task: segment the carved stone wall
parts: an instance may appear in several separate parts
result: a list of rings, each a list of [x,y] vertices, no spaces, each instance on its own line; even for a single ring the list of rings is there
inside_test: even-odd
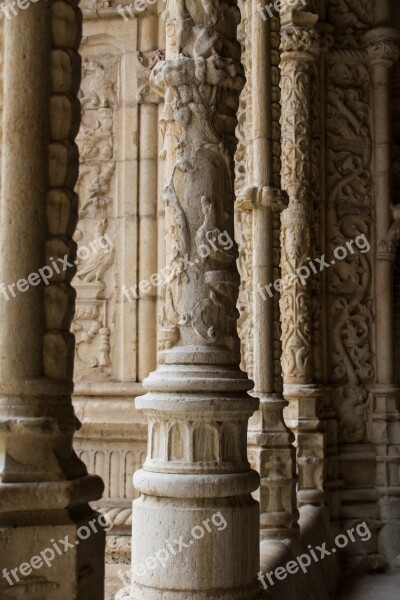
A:
[[[283,378],[290,407],[285,411],[287,422],[296,436],[300,504],[327,505],[333,524],[342,530],[365,518],[374,534],[368,545],[350,547],[352,563],[362,568],[379,567],[394,561],[395,555],[388,560],[387,523],[397,527],[398,515],[394,500],[398,484],[395,442],[399,431],[389,424],[398,420],[398,371],[388,383],[379,355],[390,356],[390,340],[380,332],[383,322],[378,281],[387,276],[393,286],[394,345],[392,367],[399,364],[400,316],[400,269],[393,253],[399,239],[396,209],[380,218],[377,212],[383,175],[376,157],[378,144],[375,105],[379,102],[377,60],[394,60],[393,39],[387,47],[375,29],[395,26],[387,15],[387,0],[308,0],[271,18],[269,69],[271,101],[271,137],[272,177],[269,184],[288,193],[291,202],[287,211],[273,214],[273,280],[288,275],[311,258],[325,257],[330,266],[309,279],[305,285],[291,285],[275,296],[273,310],[273,353],[264,369],[273,371],[275,392],[281,392]],[[141,381],[156,365],[156,305],[166,305],[161,317],[164,325],[157,347],[163,352],[177,344],[177,330],[191,331],[184,319],[193,319],[193,329],[207,340],[213,329],[204,330],[200,319],[186,311],[179,315],[171,295],[185,281],[179,265],[185,254],[184,222],[172,190],[166,190],[166,199],[174,218],[167,224],[176,258],[170,286],[154,288],[135,298],[131,289],[165,267],[163,169],[166,121],[162,100],[149,85],[150,71],[164,56],[166,26],[157,14],[166,8],[164,2],[126,19],[117,13],[116,3],[84,1],[83,79],[81,89],[83,124],[78,138],[81,154],[80,193],[80,219],[75,237],[79,248],[91,247],[101,235],[109,237],[113,249],[101,249],[79,260],[76,278],[77,308],[73,328],[76,337],[75,402],[83,427],[77,437],[78,449],[88,466],[106,480],[106,494],[100,506],[115,519],[115,529],[108,535],[107,560],[116,573],[120,565],[129,562],[130,501],[136,493],[129,487],[132,473],[143,464],[146,438],[144,421],[133,408],[133,398],[141,393]],[[236,203],[235,234],[239,249],[238,268],[241,278],[238,305],[242,368],[256,380],[260,317],[253,302],[258,291],[254,269],[255,213]],[[255,41],[253,3],[239,1],[242,19],[238,32],[246,78],[239,106],[235,163],[237,195],[254,183],[260,156],[254,154],[254,47]],[[395,193],[400,186],[398,65],[391,73],[390,79],[395,101],[391,117],[394,128],[393,169]],[[370,244],[370,252],[355,252],[331,265],[336,247],[343,246],[363,234]],[[255,437],[250,435],[249,457],[268,485],[270,463],[258,464]],[[387,227],[381,240],[374,239],[383,219]],[[251,421],[252,433],[259,431],[259,412]],[[165,117],[158,136],[157,119]],[[209,214],[206,200],[201,215]]]
[[[72,328],[76,340],[75,363],[75,408],[82,425],[74,441],[79,455],[91,471],[101,476],[105,483],[104,498],[94,506],[102,512],[106,512],[113,524],[106,541],[106,597],[110,599],[123,584],[118,573],[127,571],[131,553],[131,524],[132,500],[138,496],[132,484],[133,474],[144,464],[147,436],[144,418],[134,408],[134,398],[142,393],[141,380],[154,368],[156,356],[156,312],[157,288],[150,277],[163,267],[164,255],[159,266],[158,247],[158,105],[161,99],[149,89],[148,80],[151,69],[161,57],[163,41],[159,43],[157,7],[153,6],[144,11],[123,15],[118,13],[118,3],[83,0],[82,7],[84,17],[82,46],[82,81],[79,95],[82,109],[82,124],[77,140],[80,152],[80,171],[77,187],[79,195],[79,220],[75,236],[78,247],[77,272],[73,282],[76,292],[76,310]]]
[[[281,43],[282,53],[293,52],[283,65],[282,97],[278,99],[283,112],[283,189],[293,195],[292,212],[288,212],[283,228],[283,269],[286,274],[313,258],[325,257],[329,266],[297,290],[284,290],[281,306],[283,325],[283,374],[290,387],[285,394],[293,397],[293,383],[313,384],[320,397],[305,396],[300,414],[303,429],[314,401],[314,433],[304,431],[314,443],[300,447],[298,468],[302,488],[302,463],[310,485],[322,490],[333,521],[342,529],[352,526],[363,515],[374,534],[366,549],[358,546],[349,549],[352,564],[362,568],[376,568],[393,562],[397,551],[388,531],[389,524],[397,532],[398,508],[394,498],[398,484],[398,470],[393,443],[400,441],[397,426],[399,415],[398,371],[393,365],[399,365],[399,267],[393,251],[399,239],[397,196],[399,185],[398,78],[399,66],[392,67],[396,59],[398,39],[393,27],[398,26],[397,8],[393,3],[370,0],[313,0],[295,5],[293,30],[288,27],[289,19],[285,12],[281,18],[285,31]],[[240,212],[237,216],[236,230],[239,243],[239,268],[242,280],[239,300],[243,366],[252,374],[255,354],[254,333],[258,319],[253,309],[255,290],[252,263],[254,241],[252,225],[253,213]],[[252,76],[251,49],[255,39],[250,29],[249,6],[245,4],[242,40],[247,81],[241,100],[238,131],[237,184],[239,190],[251,182],[256,166],[249,138],[253,116],[251,112]],[[344,247],[359,236],[364,236],[371,248],[364,252],[349,252],[343,260],[335,259],[335,248]],[[313,41],[306,36],[305,25],[313,20],[315,14],[315,41],[318,58],[313,63],[308,55]],[[286,411],[287,422],[297,434],[297,424],[292,400],[291,409]],[[392,159],[385,136],[393,125],[394,143]],[[390,84],[393,95],[393,112],[389,110],[385,89]],[[394,193],[389,192],[393,175]],[[302,214],[301,203],[308,207]],[[377,230],[382,239],[376,241]]]

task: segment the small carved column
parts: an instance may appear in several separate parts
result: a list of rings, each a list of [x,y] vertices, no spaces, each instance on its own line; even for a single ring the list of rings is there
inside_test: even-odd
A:
[[[257,461],[257,469],[261,475],[260,504],[261,540],[276,537],[291,537],[296,530],[298,512],[296,506],[296,479],[295,450],[291,443],[295,438],[283,421],[283,409],[287,404],[282,395],[279,379],[274,372],[274,310],[280,290],[270,286],[268,293],[266,286],[274,283],[276,272],[274,241],[274,221],[279,221],[280,213],[286,205],[286,197],[281,191],[273,187],[274,181],[272,147],[274,142],[272,111],[271,19],[263,20],[258,11],[258,0],[253,0],[252,5],[252,119],[253,185],[240,191],[237,204],[240,209],[253,211],[252,226],[253,250],[253,313],[256,317],[254,332],[254,394],[261,399],[260,409],[253,418],[248,438],[249,445]]]
[[[390,69],[399,56],[400,32],[386,26],[373,29],[364,36],[371,66],[373,90],[374,142],[374,179],[376,247],[375,272],[376,342],[377,381],[374,391],[372,438],[377,455],[376,485],[382,496],[379,501],[382,521],[386,523],[379,533],[379,550],[391,562],[398,564],[400,553],[400,476],[398,446],[400,436],[399,389],[395,384],[394,372],[393,307],[393,265],[396,249],[400,236],[399,229],[398,208],[392,215],[391,204],[391,127],[390,94]],[[383,0],[376,9],[375,23],[390,23],[388,3]]]
[[[79,126],[80,112],[76,97],[80,80],[79,46],[81,37],[81,13],[75,2],[60,0],[50,4],[40,2],[4,21],[4,90],[2,166],[2,184],[0,210],[0,278],[2,293],[0,301],[0,565],[3,570],[0,582],[0,597],[47,598],[54,595],[61,600],[104,599],[104,535],[98,522],[96,534],[88,526],[88,521],[96,516],[86,503],[101,497],[103,487],[100,477],[88,477],[85,467],[72,450],[72,437],[77,425],[71,402],[74,341],[69,331],[74,305],[70,282],[74,273],[72,237],[77,217],[77,199],[73,192],[78,173],[78,153],[74,140]],[[71,544],[67,552],[56,552],[53,543],[61,539]],[[37,560],[41,552],[51,549],[53,561]],[[85,526],[85,539],[77,536],[79,526]],[[45,287],[40,269],[50,277]]]
[[[282,28],[281,32],[282,146],[282,186],[289,196],[289,206],[282,214],[281,250],[282,279],[281,308],[282,332],[282,364],[284,384],[284,395],[290,405],[285,411],[286,422],[296,435],[298,477],[298,505],[310,504],[323,505],[324,438],[320,430],[319,412],[322,402],[322,389],[313,383],[311,308],[311,288],[309,279],[298,277],[299,270],[307,265],[310,249],[311,208],[310,189],[311,135],[310,121],[311,115],[310,81],[311,70],[319,52],[319,39],[315,27],[318,16],[309,12],[291,10],[292,2],[285,2],[281,12]]]
[[[258,401],[246,394],[253,385],[239,368],[239,340],[236,329],[237,314],[236,303],[239,281],[236,265],[237,249],[233,243],[233,158],[236,145],[235,131],[238,100],[244,81],[236,30],[241,16],[234,0],[216,0],[212,3],[196,0],[192,2],[169,1],[166,15],[167,37],[166,59],[155,67],[151,76],[152,85],[165,97],[165,109],[162,120],[165,136],[165,187],[168,277],[163,292],[164,300],[158,369],[143,383],[150,393],[137,401],[137,407],[143,410],[149,421],[148,457],[143,469],[134,475],[134,485],[143,494],[133,505],[132,597],[136,599],[194,599],[243,600],[256,597],[259,592],[256,579],[259,563],[259,541],[258,504],[250,496],[259,484],[258,474],[251,470],[247,458],[247,420],[258,406]],[[152,559],[161,549],[168,554],[167,567]],[[181,540],[186,546],[173,548],[173,540]]]

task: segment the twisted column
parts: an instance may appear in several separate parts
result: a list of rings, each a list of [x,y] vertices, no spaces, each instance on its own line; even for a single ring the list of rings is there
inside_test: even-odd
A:
[[[74,141],[79,125],[79,104],[76,98],[80,80],[80,62],[78,52],[81,36],[81,14],[76,3],[60,0],[51,4],[40,2],[4,21],[4,87],[0,248],[0,281],[3,289],[0,305],[0,564],[4,569],[0,584],[0,597],[23,593],[27,597],[46,597],[55,591],[60,600],[103,599],[103,534],[99,532],[81,540],[77,537],[78,528],[97,515],[86,504],[101,497],[103,485],[100,478],[88,476],[85,467],[72,450],[72,437],[77,425],[71,402],[74,342],[69,330],[74,307],[74,297],[70,282],[73,275],[74,248],[71,241],[77,218],[77,199],[73,192],[78,172],[78,154]],[[68,540],[73,549],[53,557],[53,563],[35,560],[35,566],[26,563],[47,549],[60,538]],[[53,275],[45,286],[39,270],[52,267]],[[3,576],[16,568],[15,575]]]
[[[235,130],[239,95],[244,82],[236,31],[240,18],[235,0],[191,1],[169,1],[166,15],[167,37],[166,60],[155,65],[151,77],[152,85],[166,100],[161,123],[164,131],[166,227],[167,231],[167,280],[164,286],[157,370],[143,382],[149,393],[135,403],[149,419],[148,457],[143,469],[135,474],[134,485],[143,494],[133,505],[132,597],[136,599],[195,599],[244,600],[258,596],[256,577],[258,569],[258,505],[250,496],[260,483],[257,474],[250,469],[247,457],[247,422],[259,402],[246,394],[253,385],[239,368],[239,341],[236,329],[237,314],[236,303],[239,281],[236,265],[237,249],[233,241],[233,158],[236,146]],[[145,569],[140,568],[145,560],[152,557],[175,538],[187,544],[179,554],[168,551],[167,567],[157,564]],[[226,524],[223,530],[212,527],[213,517],[217,512]],[[210,529],[199,540],[191,534],[208,523]]]
[[[289,207],[282,212],[281,249],[282,282],[280,303],[282,328],[282,365],[284,384],[284,395],[290,405],[285,411],[286,422],[296,435],[298,478],[298,504],[321,504],[323,500],[324,439],[319,430],[318,412],[322,399],[322,390],[313,384],[311,306],[311,287],[309,278],[299,278],[298,272],[305,274],[311,248],[310,240],[311,216],[310,172],[311,158],[311,71],[319,52],[319,39],[315,27],[318,16],[306,11],[298,11],[291,8],[293,2],[284,2],[281,13],[282,28],[281,32],[282,152],[282,187],[289,195]]]

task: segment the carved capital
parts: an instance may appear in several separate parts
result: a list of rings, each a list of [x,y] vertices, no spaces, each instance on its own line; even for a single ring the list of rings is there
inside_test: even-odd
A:
[[[385,64],[388,66],[392,66],[398,60],[399,56],[399,49],[398,45],[392,42],[384,41],[379,41],[368,44],[367,48],[368,56],[370,60],[371,65],[376,65]]]
[[[400,55],[399,49],[400,43],[400,33],[396,30],[386,27],[374,29],[368,32],[364,37],[365,42],[369,59],[372,66],[379,65],[385,65],[388,67],[392,66],[398,59]]]
[[[313,28],[309,29],[304,27],[287,27],[282,29],[281,36],[281,49],[283,53],[282,58],[283,62],[290,60],[299,60],[299,52],[303,61],[313,61],[318,55],[320,51],[320,37],[317,31]]]

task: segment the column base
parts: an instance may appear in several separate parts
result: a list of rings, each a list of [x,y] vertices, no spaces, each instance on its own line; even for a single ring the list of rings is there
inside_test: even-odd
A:
[[[259,587],[253,576],[258,571],[259,553],[258,504],[249,493],[241,496],[226,498],[183,499],[158,497],[143,495],[133,503],[132,586],[131,597],[137,600],[189,600],[212,600],[249,600],[257,597]],[[134,540],[141,540],[140,547]]]
[[[261,597],[262,593],[258,584],[254,584],[254,590],[245,589],[239,590],[235,588],[220,590],[213,590],[200,592],[196,592],[189,590],[178,592],[176,590],[166,591],[162,591],[137,585],[136,584],[132,592],[125,596],[117,596],[115,600],[193,600],[254,600]]]

